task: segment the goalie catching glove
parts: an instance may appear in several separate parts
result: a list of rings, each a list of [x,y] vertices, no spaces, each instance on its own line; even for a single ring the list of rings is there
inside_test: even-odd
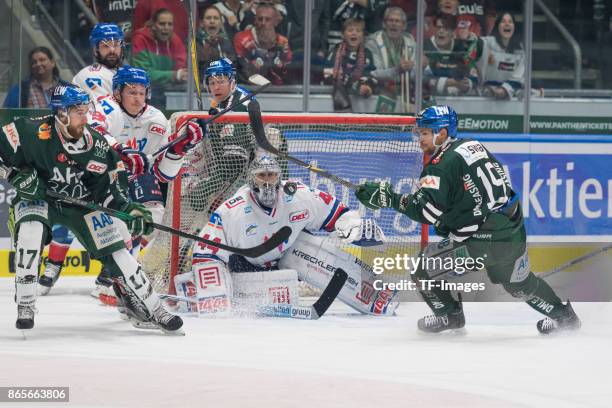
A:
[[[369,246],[378,245],[385,241],[385,237],[383,232],[374,219],[361,219],[355,211],[349,211],[342,215],[335,223],[335,234],[346,244],[351,243],[360,246]]]
[[[197,144],[203,140],[204,134],[201,127],[194,121],[189,120],[184,126],[182,126],[179,131],[169,137],[169,141],[171,142],[177,139],[181,139],[179,142],[170,148],[171,152],[179,156],[183,156],[193,149]]]
[[[45,185],[44,181],[40,179],[36,170],[37,169],[27,169],[11,173],[9,180],[10,184],[14,186],[20,198],[24,200],[40,200],[45,198]]]
[[[150,235],[154,229],[151,224],[153,221],[151,212],[147,207],[139,203],[131,202],[126,204],[122,207],[121,211],[129,215],[131,218],[123,220],[125,221],[129,231],[133,236]]]

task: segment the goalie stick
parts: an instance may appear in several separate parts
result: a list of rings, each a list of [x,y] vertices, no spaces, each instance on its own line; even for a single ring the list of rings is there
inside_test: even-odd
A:
[[[329,283],[317,301],[312,306],[296,306],[279,304],[270,306],[259,307],[258,314],[265,317],[277,317],[292,318],[310,320],[316,320],[323,316],[334,301],[338,295],[348,278],[348,274],[340,268],[337,268]]]
[[[299,159],[293,157],[276,149],[267,139],[265,133],[259,103],[254,99],[248,106],[248,112],[250,123],[254,133],[257,144],[265,150],[283,159],[289,160],[302,167],[321,176],[347,187],[356,192],[358,186],[348,181],[319,168],[309,164]]]
[[[274,249],[288,239],[292,232],[291,228],[287,226],[281,228],[266,241],[258,246],[247,248],[239,248],[216,242],[160,224],[149,222],[156,229],[196,241],[221,249],[250,258],[256,258]],[[133,218],[131,215],[90,202],[62,195],[51,190],[47,190],[46,193],[49,197],[96,211],[104,212],[122,220],[127,221]]]
[[[251,103],[256,101],[252,99],[258,94],[270,86],[271,82],[264,77],[258,74],[256,74],[249,77],[249,82],[258,85],[258,88],[219,112],[203,121],[201,125],[206,125],[210,123],[234,109],[238,106],[247,101],[252,100]],[[177,138],[171,142],[163,146],[153,153],[151,155],[152,158],[172,147],[186,138],[187,134],[182,136]],[[188,122],[186,120],[180,127],[177,132]]]

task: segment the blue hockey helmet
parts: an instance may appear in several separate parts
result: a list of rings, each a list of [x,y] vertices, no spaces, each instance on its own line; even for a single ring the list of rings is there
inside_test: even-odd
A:
[[[69,107],[77,105],[85,105],[90,103],[90,98],[88,94],[80,88],[74,85],[61,85],[54,88],[50,103],[53,113],[56,114],[61,110],[67,111]]]
[[[150,98],[150,79],[147,71],[141,68],[133,67],[128,65],[124,65],[119,67],[113,77],[112,82],[112,87],[113,91],[118,90],[120,91],[126,84],[136,84],[143,85],[147,92],[147,99]]]
[[[421,111],[417,116],[416,120],[418,128],[430,128],[435,134],[439,133],[441,129],[446,128],[449,137],[456,137],[457,133],[458,121],[457,114],[452,107],[445,105],[438,105],[429,107]]]
[[[205,78],[206,84],[208,84],[209,78],[215,76],[227,76],[230,81],[235,78],[236,70],[231,60],[227,58],[223,58],[223,59],[212,61],[209,65],[206,70]]]
[[[111,40],[120,41],[124,46],[125,40],[124,34],[119,26],[113,23],[97,23],[91,31],[89,39],[91,47],[96,49],[101,41],[107,41]]]

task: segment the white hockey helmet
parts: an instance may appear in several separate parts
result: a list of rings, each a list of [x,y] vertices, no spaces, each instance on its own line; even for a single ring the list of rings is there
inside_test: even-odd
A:
[[[273,157],[265,155],[256,159],[251,166],[248,177],[248,183],[251,190],[254,194],[259,204],[266,207],[271,208],[275,206],[281,181],[281,170],[279,165]]]

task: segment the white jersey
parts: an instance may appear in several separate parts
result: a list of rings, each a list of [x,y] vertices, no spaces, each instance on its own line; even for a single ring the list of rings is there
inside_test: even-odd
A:
[[[146,105],[143,112],[136,117],[131,116],[125,112],[110,94],[97,100],[96,111],[92,118],[96,128],[110,135],[116,142],[147,154],[152,154],[161,147],[169,143],[170,129],[169,121],[160,110],[150,105]],[[182,157],[167,152],[158,156],[153,165],[152,170],[159,181],[168,182],[176,176],[182,164]]]
[[[482,55],[478,63],[478,67],[481,74],[481,81],[486,84],[488,82],[498,83],[505,88],[510,96],[514,96],[515,91],[521,88],[524,81],[525,61],[525,55],[522,48],[516,50],[512,53],[507,53],[498,43],[494,36],[482,37],[483,45]]]
[[[257,258],[246,258],[250,263],[262,267],[273,267],[283,253],[291,247],[302,230],[316,231],[323,230],[330,232],[334,230],[336,222],[340,216],[348,212],[348,208],[336,198],[325,192],[311,189],[302,184],[298,183],[296,192],[293,196],[285,194],[282,188],[279,189],[277,204],[268,214],[258,203],[248,185],[242,187],[213,213],[206,227],[201,231],[200,236],[213,241],[241,248],[246,248],[260,245],[285,225],[291,227],[292,232],[288,240],[276,248]],[[216,260],[227,263],[231,253],[200,243],[195,243],[193,251],[192,264]]]
[[[84,68],[75,75],[72,82],[88,93],[93,101],[96,101],[100,96],[112,95],[112,79],[117,69],[111,69],[99,63],[95,63]]]

